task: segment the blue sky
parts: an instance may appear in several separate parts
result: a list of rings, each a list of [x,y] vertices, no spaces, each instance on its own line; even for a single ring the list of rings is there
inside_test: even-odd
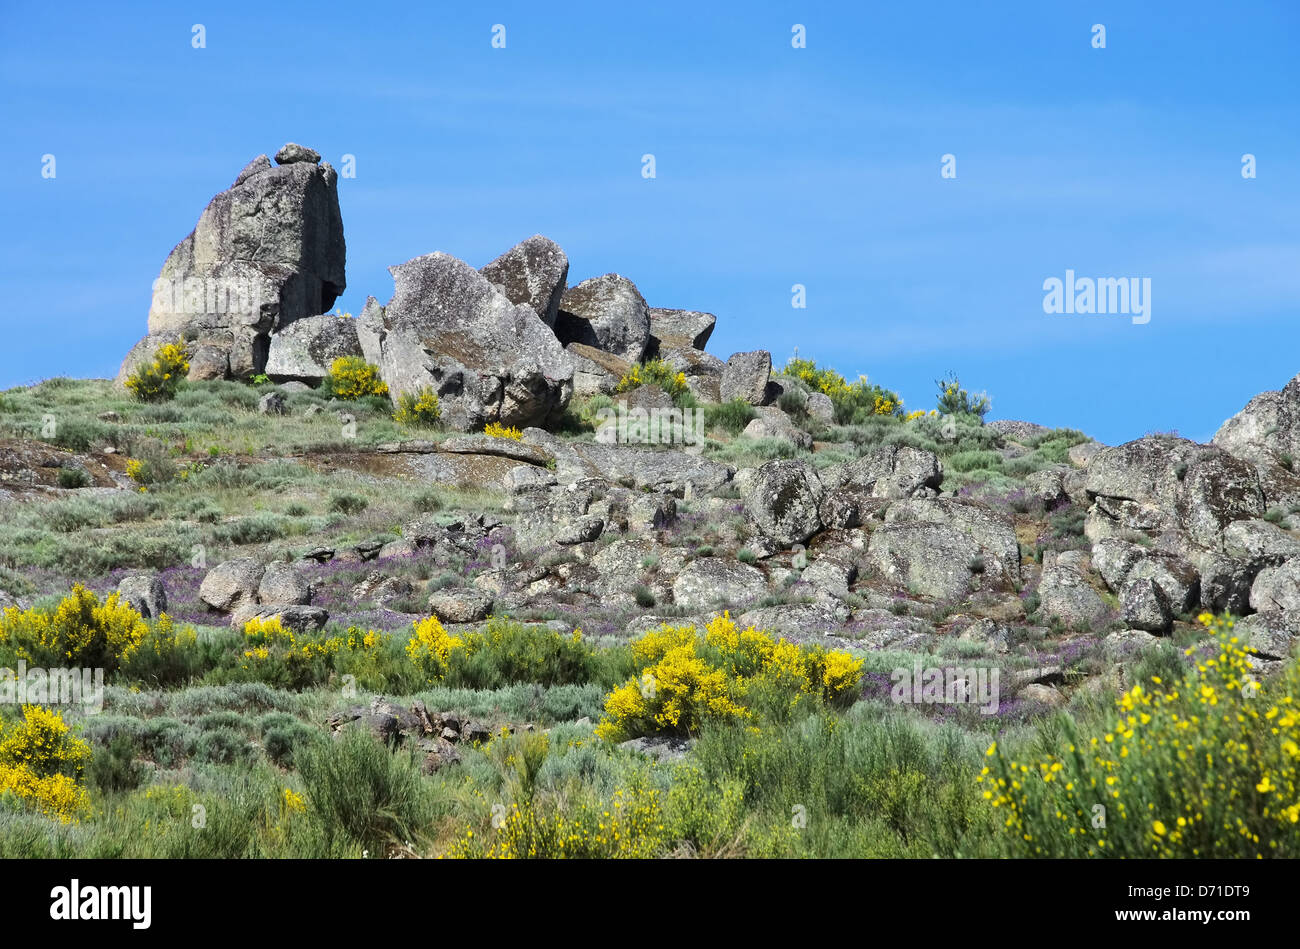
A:
[[[634,280],[651,305],[711,310],[719,317],[712,353],[767,348],[780,363],[794,351],[898,390],[912,409],[933,407],[934,380],[950,370],[993,399],[992,415],[1078,427],[1110,443],[1170,429],[1202,441],[1258,391],[1281,387],[1300,367],[1300,4],[1179,2],[675,3],[205,3],[53,5],[6,0],[0,11],[0,86],[4,91],[0,197],[7,224],[0,231],[0,388],[55,375],[109,376],[146,326],[151,284],[168,252],[248,160],[292,140],[315,147],[334,165],[355,154],[356,178],[339,181],[348,252],[345,310],[393,292],[387,266],[440,249],[480,266],[533,232],[552,236],[569,254],[571,282],[614,270]],[[1045,315],[1042,282],[1071,268],[1080,276],[1151,278],[1151,322],[1134,326],[1126,316]],[[1241,155],[1256,154],[1258,178],[1241,178]],[[956,155],[957,178],[940,178],[941,155]],[[807,49],[790,47],[793,23],[806,25]],[[807,309],[790,307],[793,284],[807,286]],[[57,178],[40,177],[42,155],[56,155]],[[657,178],[641,178],[644,153],[656,155]],[[1092,24],[1106,25],[1106,49],[1092,48]],[[506,49],[491,48],[492,26],[506,26]],[[206,27],[206,49],[191,47],[191,26]]]

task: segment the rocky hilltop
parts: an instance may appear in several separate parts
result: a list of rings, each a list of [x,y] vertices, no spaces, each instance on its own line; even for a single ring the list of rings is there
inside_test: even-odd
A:
[[[633,364],[658,356],[686,375],[688,387],[701,398],[716,401],[738,394],[754,404],[767,404],[776,396],[757,380],[771,365],[767,353],[738,354],[724,395],[728,365],[704,351],[715,321],[713,314],[649,307],[631,280],[611,273],[568,286],[569,260],[560,246],[539,234],[527,239],[478,271],[444,251],[429,253],[390,267],[396,289],[386,305],[371,297],[355,320],[327,312],[345,287],[345,245],[334,170],[312,149],[287,143],[271,162],[264,154],[249,162],[230,188],[212,199],[193,231],[169,255],[155,284],[147,335],[128,353],[118,377],[120,382],[168,342],[185,341],[192,350],[189,379],[247,379],[264,374],[274,380],[319,384],[336,358],[356,355],[377,366],[394,402],[429,386],[440,398],[445,426],[471,432],[492,421],[505,425],[553,425],[574,394],[610,393]]]
[[[931,410],[906,412],[896,394],[799,359],[777,368],[761,349],[721,359],[705,351],[717,320],[708,312],[650,307],[630,279],[611,273],[569,284],[570,261],[555,241],[533,235],[479,270],[440,250],[392,266],[393,293],[352,316],[328,312],[345,286],[345,249],[335,173],[313,150],[290,145],[250,162],[163,263],[145,337],[126,358],[118,381],[55,379],[0,394],[0,665],[26,659],[58,624],[113,621],[152,647],[94,654],[111,672],[105,715],[84,724],[99,756],[129,738],[124,762],[96,767],[115,795],[132,761],[152,768],[151,794],[225,793],[250,767],[262,791],[226,795],[256,838],[168,838],[172,852],[221,854],[375,852],[403,855],[507,847],[482,803],[526,785],[506,764],[545,758],[538,800],[581,823],[570,777],[604,810],[617,810],[615,775],[660,788],[678,823],[657,817],[597,853],[650,853],[1003,854],[1005,789],[980,795],[990,740],[1032,757],[1058,740],[1056,710],[1110,741],[1116,700],[1149,702],[1153,684],[1203,682],[1230,647],[1209,639],[1210,612],[1237,636],[1224,703],[1278,677],[1300,639],[1300,380],[1255,397],[1204,445],[1164,432],[1108,447],[1075,430],[984,418],[989,404],[946,379]],[[313,744],[316,735],[357,731],[417,749],[444,802],[382,833],[320,801],[329,767],[385,778],[397,757],[359,765],[374,744]],[[1232,846],[1253,857],[1260,836],[1208,828],[1183,842],[1137,825],[1091,850],[1086,820],[1046,845],[1017,831],[1005,846],[1021,854],[1207,853]],[[157,402],[135,399],[122,383],[183,342],[190,376]],[[799,779],[800,802],[849,782],[820,806],[835,832],[791,835],[791,800],[766,791]],[[264,824],[304,807],[294,788],[305,788],[327,845],[313,851]],[[1170,745],[1134,742],[1133,813],[1147,814],[1140,783],[1167,773],[1144,763]],[[1283,772],[1250,762],[1232,775],[1234,808]],[[926,669],[948,676],[946,700],[898,692],[898,681]],[[364,392],[340,388],[334,362],[345,358],[378,376]],[[132,827],[164,826],[143,790],[130,799]],[[417,425],[402,407],[436,394],[437,422]],[[1082,787],[1093,764],[1057,751]],[[1182,778],[1148,793],[1163,803],[1194,783]],[[1291,800],[1249,817],[1269,831]],[[740,807],[735,772],[758,768]],[[1038,809],[1049,830],[1062,812],[1047,798]],[[670,703],[636,719],[663,687]],[[1217,750],[1227,739],[1208,731],[1196,740]],[[44,854],[33,832],[16,852]],[[300,772],[293,754],[324,756]],[[410,825],[436,844],[409,843]]]

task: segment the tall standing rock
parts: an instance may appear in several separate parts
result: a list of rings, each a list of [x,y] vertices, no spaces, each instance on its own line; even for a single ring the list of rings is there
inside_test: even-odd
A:
[[[221,374],[223,356],[226,374],[244,379],[264,370],[270,335],[301,318],[327,312],[345,288],[345,244],[334,169],[310,149],[290,144],[276,153],[277,167],[263,154],[248,164],[231,187],[212,198],[193,231],[171,251],[155,284],[148,322],[149,336],[137,345],[124,363],[121,378],[141,361],[150,358],[159,341],[187,339],[205,378]]]
[[[573,364],[558,340],[531,306],[512,303],[488,278],[457,258],[438,251],[389,268],[396,284],[393,298],[383,308],[379,342],[381,374],[395,403],[403,394],[415,394],[427,386],[438,394],[444,425],[463,431],[479,429],[491,421],[514,426],[542,426],[559,418],[573,391]],[[366,316],[379,309],[368,305]]]
[[[511,303],[530,305],[548,327],[554,327],[562,295],[565,291],[569,265],[567,256],[555,242],[541,235],[534,235],[509,250],[481,269],[480,273],[495,285],[499,286]]]

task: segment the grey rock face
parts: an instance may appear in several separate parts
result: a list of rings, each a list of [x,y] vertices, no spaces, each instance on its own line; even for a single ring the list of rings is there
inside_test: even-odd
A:
[[[393,298],[383,309],[384,330],[380,338],[381,372],[395,403],[404,394],[415,394],[427,386],[439,395],[444,426],[464,431],[480,429],[488,422],[519,426],[544,424],[559,417],[573,390],[573,365],[554,335],[530,306],[513,304],[483,276],[462,261],[438,251],[390,268],[396,284]]]
[[[262,563],[252,558],[240,558],[222,563],[208,572],[201,584],[199,594],[200,600],[211,608],[221,611],[229,611],[241,603],[255,602],[257,590],[265,569]]]
[[[742,432],[746,437],[755,439],[768,438],[776,438],[791,442],[797,447],[806,450],[811,449],[813,444],[812,436],[796,427],[786,414],[773,407],[768,407],[771,411],[766,411],[750,421]]]
[[[868,556],[875,571],[887,581],[904,588],[915,595],[940,600],[952,600],[969,594],[981,575],[973,569],[981,554],[981,548],[971,537],[945,525],[930,523],[899,523],[879,528],[871,533],[868,543]]]
[[[1243,638],[1250,649],[1269,659],[1286,659],[1295,655],[1295,651],[1300,642],[1300,611],[1288,610],[1253,614],[1236,621],[1235,632]]]
[[[231,628],[239,628],[254,618],[264,621],[278,619],[283,627],[301,635],[305,635],[317,632],[323,629],[329,617],[329,613],[324,608],[306,605],[275,605],[267,607],[254,606],[236,610],[231,616]]]
[[[1200,586],[1200,607],[1213,612],[1228,611],[1238,616],[1249,611],[1250,590],[1258,569],[1247,562],[1238,560],[1213,551],[1195,551],[1190,554],[1201,579]]]
[[[756,600],[765,594],[767,587],[763,572],[754,567],[725,558],[703,557],[693,561],[685,567],[674,582],[672,588],[675,604],[690,610],[706,610],[715,608],[724,603],[740,604]]]
[[[305,576],[290,564],[283,562],[272,562],[266,566],[259,584],[257,596],[260,603],[264,605],[302,605],[309,604],[311,600],[311,587]]]
[[[1172,614],[1168,600],[1160,586],[1150,579],[1137,579],[1127,584],[1123,591],[1121,599],[1123,620],[1132,628],[1155,633],[1165,633],[1172,627]]]
[[[265,371],[273,380],[308,380],[315,383],[329,375],[332,363],[337,359],[347,357],[364,357],[358,336],[357,319],[327,314],[302,318],[271,336]]]
[[[931,495],[940,488],[943,478],[942,464],[936,455],[926,450],[894,445],[875,448],[859,458],[827,469],[823,476],[823,482],[830,488],[848,487],[866,491],[874,498],[903,498]]]
[[[987,423],[986,429],[995,432],[1010,441],[1025,443],[1036,437],[1047,433],[1052,430],[1044,426],[1026,421],[999,419]]]
[[[1048,468],[1031,474],[1025,478],[1025,489],[1029,496],[1047,508],[1064,502],[1069,497],[1065,485],[1065,474],[1060,468]]]
[[[829,396],[821,392],[812,392],[807,396],[806,409],[810,417],[827,424],[834,422],[834,405]]]
[[[819,509],[825,491],[811,465],[791,460],[775,460],[759,467],[749,485],[745,500],[745,510],[761,531],[780,544],[788,546],[807,542],[822,526]]]
[[[981,506],[948,499],[897,501],[886,510],[886,524],[871,533],[867,553],[876,570],[890,581],[928,598],[952,600],[980,590],[1013,590],[1020,579],[1019,550],[1012,525],[1004,516]]]
[[[563,292],[554,326],[555,333],[562,343],[582,343],[615,355],[632,362],[639,362],[644,358],[649,342],[650,327],[649,310],[644,299],[631,281],[617,274],[607,274],[584,281]]]
[[[1167,436],[1149,436],[1099,452],[1088,465],[1087,491],[1097,499],[1098,522],[1088,525],[1094,541],[1106,533],[1104,526],[1108,520],[1123,528],[1153,532],[1179,528],[1204,547],[1218,547],[1225,527],[1233,521],[1263,515],[1266,503],[1253,467],[1222,450]]]
[[[275,167],[262,155],[246,166],[232,187],[212,198],[193,231],[171,251],[156,282],[148,322],[150,336],[176,335],[227,354],[229,374],[242,379],[264,370],[270,334],[301,318],[327,312],[345,288],[345,244],[334,168],[310,159],[315,153],[295,145],[281,150],[287,162]],[[218,363],[210,357],[201,363],[210,373]]]
[[[1189,610],[1198,602],[1200,595],[1200,573],[1194,564],[1176,555],[1117,538],[1106,538],[1093,545],[1091,563],[1109,589],[1118,594],[1122,593],[1127,585],[1138,580],[1149,579],[1159,587],[1173,610],[1183,612]]]
[[[675,371],[683,374],[689,389],[697,398],[710,402],[721,402],[721,380],[725,364],[712,354],[680,344],[685,342],[685,337],[667,337],[660,341],[659,357]]]
[[[1300,610],[1300,559],[1294,559],[1275,567],[1264,568],[1255,579],[1250,591],[1250,605],[1252,609],[1261,612]]]
[[[768,384],[771,372],[770,352],[759,350],[734,354],[727,360],[720,382],[720,400],[726,402],[738,399],[753,405],[764,405],[768,403]]]
[[[1264,392],[1254,398],[1236,415],[1224,422],[1212,440],[1213,444],[1239,457],[1258,462],[1275,463],[1283,454],[1300,459],[1300,375],[1296,375],[1282,390]]]
[[[696,311],[658,308],[649,308],[651,343],[652,350],[662,350],[664,339],[676,338],[685,340],[692,349],[703,351],[715,327],[716,318],[713,314]]]
[[[1287,558],[1300,557],[1300,540],[1277,525],[1262,519],[1249,519],[1233,522],[1224,531],[1224,551],[1227,555],[1262,565],[1276,565]]]
[[[454,590],[444,590],[436,592],[430,596],[428,605],[431,612],[441,621],[456,623],[478,622],[486,618],[492,608],[492,598],[487,594],[479,590],[466,588]]]
[[[633,363],[614,355],[581,343],[570,343],[564,347],[574,367],[573,385],[575,395],[612,394],[624,376],[631,370]]]
[[[1077,570],[1067,566],[1044,566],[1038,588],[1041,610],[1046,616],[1058,618],[1068,627],[1079,629],[1099,626],[1105,622],[1111,611],[1103,598],[1088,582],[1086,577]]]
[[[592,477],[615,483],[626,483],[638,489],[646,488],[680,497],[686,494],[708,494],[730,481],[734,468],[686,451],[657,449],[632,445],[569,441],[535,428],[524,432],[524,441],[546,448],[556,458],[556,473],[560,483],[571,483]]]
[[[507,251],[480,270],[483,276],[499,287],[510,302],[530,306],[549,328],[555,325],[561,298],[565,290],[569,266],[568,258],[557,243],[541,235],[534,235]]]
[[[282,165],[304,162],[313,165],[319,163],[321,156],[317,151],[294,143],[287,143],[276,153],[275,158],[276,163]]]
[[[160,578],[149,575],[135,575],[122,578],[116,590],[126,602],[146,619],[156,619],[167,610],[168,606],[165,588]]]
[[[886,525],[916,523],[941,525],[969,538],[978,545],[987,579],[995,581],[997,588],[1011,589],[1021,581],[1019,545],[1012,521],[1004,514],[982,505],[947,498],[925,499],[917,498],[894,503],[885,512]]]
[[[229,374],[230,370],[229,353],[218,346],[210,345],[202,345],[197,347],[189,359],[190,368],[186,378],[192,381],[199,381],[225,379]]]
[[[287,413],[287,402],[284,393],[279,391],[273,391],[265,394],[259,399],[258,410],[261,414],[270,415],[283,415]]]

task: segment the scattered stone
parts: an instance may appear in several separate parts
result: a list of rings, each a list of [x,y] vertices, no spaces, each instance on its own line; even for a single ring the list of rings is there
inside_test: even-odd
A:
[[[131,575],[123,578],[118,584],[117,591],[125,601],[143,617],[147,619],[156,619],[167,611],[168,603],[165,588],[160,578],[152,575]]]
[[[199,599],[214,610],[228,612],[240,604],[255,602],[257,590],[265,569],[261,562],[252,558],[240,558],[222,563],[208,572],[201,584],[199,592]]]
[[[480,590],[465,588],[450,590],[441,590],[432,594],[429,598],[428,605],[431,612],[441,621],[453,623],[469,623],[484,620],[490,613],[493,601],[491,597]]]
[[[287,399],[282,391],[273,391],[265,394],[259,399],[258,410],[261,414],[270,415],[287,415]]]

